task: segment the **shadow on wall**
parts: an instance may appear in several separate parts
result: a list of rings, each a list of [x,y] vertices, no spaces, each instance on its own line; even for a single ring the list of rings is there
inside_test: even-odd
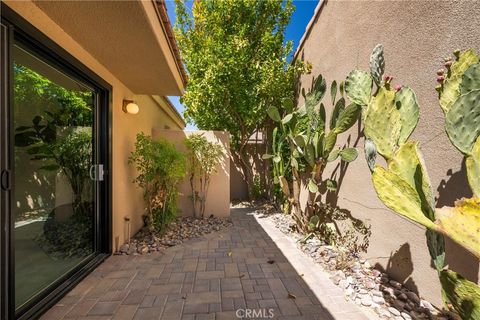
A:
[[[444,206],[454,206],[455,201],[463,197],[472,198],[472,193],[468,183],[466,172],[465,158],[464,157],[460,171],[454,172],[450,168],[446,173],[447,178],[442,180],[438,188],[437,187],[438,197],[435,198],[437,208],[440,208]],[[463,247],[446,237],[445,236],[446,254],[446,264],[448,264],[452,270],[454,270],[474,282],[478,283],[479,277],[479,261],[476,257]],[[431,268],[434,268],[433,263]]]
[[[375,264],[374,268],[382,272],[393,276],[396,280],[404,285],[410,290],[414,292],[418,295],[419,293],[418,288],[415,282],[411,276],[414,269],[412,259],[409,243],[404,243],[400,248],[391,254],[387,263],[386,268],[383,268],[382,264],[378,263]]]

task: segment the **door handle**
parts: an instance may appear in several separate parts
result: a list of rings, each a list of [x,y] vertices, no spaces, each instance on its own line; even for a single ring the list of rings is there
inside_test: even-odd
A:
[[[6,169],[5,169],[1,171],[0,178],[1,189],[7,191],[11,189],[11,174],[10,170]]]
[[[103,164],[96,164],[98,165],[93,165],[90,167],[89,174],[91,180],[96,181],[103,181],[104,179],[104,171]]]

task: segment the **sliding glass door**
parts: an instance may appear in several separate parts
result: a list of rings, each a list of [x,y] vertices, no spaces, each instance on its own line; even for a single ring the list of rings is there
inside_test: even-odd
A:
[[[95,91],[61,72],[16,43],[13,49],[13,109],[15,180],[13,215],[14,221],[15,277],[15,307],[19,309],[94,253],[95,177],[88,174],[94,170],[94,123]]]
[[[1,289],[0,319],[27,319],[36,318],[65,294],[89,272],[108,256],[111,250],[110,229],[110,194],[109,190],[110,132],[109,86],[70,55],[9,10],[2,4],[1,106],[0,111],[0,147],[2,154],[0,161],[0,203],[1,213],[0,246],[2,271],[0,279]]]

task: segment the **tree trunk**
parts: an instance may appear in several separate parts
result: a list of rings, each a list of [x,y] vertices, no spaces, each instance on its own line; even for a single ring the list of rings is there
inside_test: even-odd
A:
[[[235,162],[240,163],[242,171],[243,176],[247,186],[247,193],[248,200],[252,200],[251,198],[253,186],[253,170],[245,150],[246,144],[244,144],[239,147],[238,151],[234,151],[233,153]]]

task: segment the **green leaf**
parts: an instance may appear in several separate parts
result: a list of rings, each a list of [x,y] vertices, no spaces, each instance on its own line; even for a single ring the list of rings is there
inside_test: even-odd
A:
[[[280,122],[281,120],[281,118],[279,112],[277,108],[273,106],[271,106],[267,109],[267,113],[272,120],[276,122]]]
[[[331,179],[327,179],[326,184],[327,190],[332,191],[336,191],[337,189],[337,183],[336,181]]]
[[[329,154],[335,145],[337,137],[335,130],[330,132],[329,133],[326,137],[325,140],[324,154]]]
[[[262,159],[266,160],[269,159],[273,158],[275,156],[271,154],[263,154],[262,157]]]
[[[320,219],[318,215],[314,215],[310,218],[309,223],[309,228],[311,229],[315,229],[320,221]]]
[[[316,183],[311,179],[310,179],[308,183],[308,190],[312,193],[317,193],[318,191],[318,187]]]
[[[440,280],[442,287],[442,289],[449,302],[453,305],[454,309],[458,312],[462,319],[480,319],[480,288],[477,284],[466,279],[456,272],[449,270],[444,270],[440,272]]]
[[[289,114],[288,114],[281,120],[284,125],[290,122],[290,120],[293,118],[293,114],[291,113]]]
[[[335,161],[338,157],[340,153],[340,150],[338,149],[331,151],[327,159],[328,163],[329,162]]]
[[[331,85],[331,98],[332,104],[335,104],[335,102],[337,91],[337,82],[334,80]]]
[[[319,75],[314,81],[313,87],[305,96],[305,104],[307,108],[307,110],[316,106],[320,102],[324,95],[326,90],[326,82],[322,75]]]
[[[289,98],[285,98],[282,105],[285,110],[289,113],[292,113],[294,109],[294,102]]]
[[[345,82],[343,81],[341,81],[339,85],[339,91],[342,97],[343,98],[344,98],[344,94]]]
[[[318,117],[319,122],[318,124],[319,128],[318,128],[320,131],[324,131],[325,130],[326,116],[326,112],[325,107],[323,103],[321,103],[319,109],[319,119]]]
[[[336,122],[336,126],[334,130],[337,134],[345,132],[347,130],[353,126],[358,119],[358,115],[359,116],[361,111],[361,107],[360,106],[355,104],[351,104],[346,108],[341,111]]]
[[[297,135],[294,139],[295,144],[301,148],[305,147],[306,141],[306,136],[304,135]]]
[[[333,108],[332,114],[330,120],[330,130],[332,130],[336,127],[337,121],[339,115],[345,108],[345,100],[344,98],[340,98],[335,105],[334,110]]]
[[[355,160],[357,158],[358,154],[357,149],[355,148],[343,148],[339,153],[340,156],[343,161],[347,162],[351,162]]]

